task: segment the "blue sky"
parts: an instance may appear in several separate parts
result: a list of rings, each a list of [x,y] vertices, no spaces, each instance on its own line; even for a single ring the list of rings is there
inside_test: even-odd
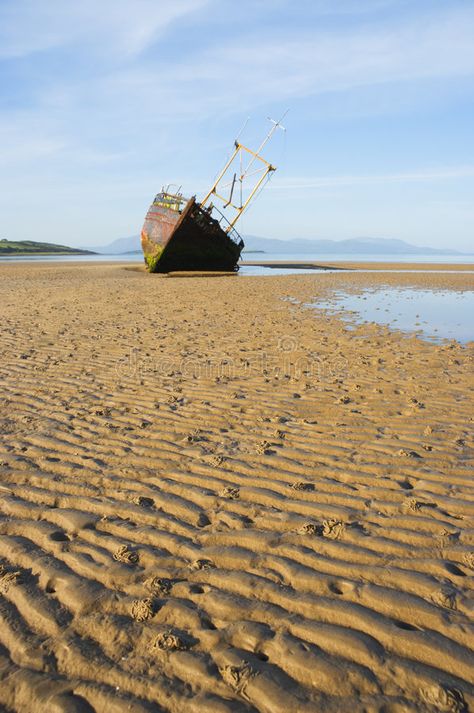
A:
[[[277,118],[289,107],[282,131],[268,148],[267,157],[279,167],[273,179],[238,226],[240,232],[270,237],[343,239],[362,236],[400,238],[418,244],[474,251],[474,0],[298,0],[172,0],[0,0],[0,237],[47,240],[74,245],[96,245],[139,232],[151,197],[165,182],[182,184],[184,193],[203,195],[231,149],[233,139],[248,116],[252,117],[242,138],[255,146],[267,129],[267,116]]]

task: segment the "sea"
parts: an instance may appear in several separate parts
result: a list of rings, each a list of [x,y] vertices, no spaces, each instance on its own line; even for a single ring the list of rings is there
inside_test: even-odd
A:
[[[259,252],[243,253],[242,262],[280,262],[284,263],[297,262],[301,263],[314,262],[323,264],[345,262],[416,263],[441,264],[465,264],[474,265],[474,255],[460,255],[398,254],[363,254],[359,255],[349,254],[285,253]],[[13,255],[0,257],[0,262],[118,262],[143,264],[143,257],[141,253],[132,253],[130,254],[61,255]],[[284,270],[283,274],[307,272],[314,272],[314,269],[306,270],[297,267],[287,268],[271,268],[259,266],[250,266],[242,265],[238,274],[276,274],[276,270]]]

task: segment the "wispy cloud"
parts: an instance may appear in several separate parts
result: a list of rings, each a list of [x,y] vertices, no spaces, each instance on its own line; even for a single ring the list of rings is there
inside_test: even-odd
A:
[[[83,43],[88,50],[93,48],[100,53],[112,51],[128,55],[136,55],[142,51],[174,22],[187,15],[203,8],[210,0],[175,0],[165,3],[155,0],[92,0],[81,0],[77,2],[67,2],[63,0],[10,0],[0,4],[0,58],[24,57],[36,52]]]
[[[474,76],[474,5],[465,5],[386,23],[380,18],[354,26],[319,28],[317,23],[310,29],[273,27],[263,34],[246,30],[230,38],[224,34],[215,32],[205,47],[184,47],[180,57],[157,56],[153,52],[142,58],[138,56],[178,20],[208,5],[210,12],[216,0],[177,0],[164,6],[154,0],[103,0],[99,4],[92,0],[71,4],[56,0],[34,3],[30,0],[18,0],[0,7],[0,55],[26,54],[55,46],[79,44],[78,53],[112,53],[118,65],[99,61],[93,74],[45,77],[36,89],[36,111],[58,116],[72,112],[93,117],[99,130],[103,121],[110,129],[134,115],[137,127],[152,121],[156,127],[174,121],[205,118],[251,110],[276,102],[284,102],[362,87],[456,77]],[[366,0],[365,8],[389,4],[390,0]],[[319,0],[320,11],[330,11],[330,2]],[[352,3],[344,2],[338,9],[348,11]]]
[[[339,91],[356,86],[441,77],[474,75],[474,6],[452,11],[444,10],[434,14],[387,25],[379,22],[355,29],[317,30],[282,33],[264,39],[254,34],[212,49],[174,68],[174,78],[178,83],[188,77],[192,65],[192,77],[209,87],[211,100],[223,96],[230,101],[237,85],[240,101],[271,101],[278,97],[298,97],[331,91]]]
[[[92,85],[88,82],[76,86],[77,97],[84,101],[87,96],[106,98],[114,111],[122,96],[128,96],[129,106],[144,105],[156,123],[192,118],[196,120],[244,111],[276,102],[296,101],[303,98],[373,86],[390,85],[474,76],[474,6],[463,6],[386,24],[380,20],[364,23],[360,26],[329,29],[275,29],[264,34],[248,32],[231,39],[217,35],[206,48],[184,52],[182,58],[169,60],[161,56],[159,70],[153,57],[122,68],[120,72],[104,72]]]
[[[474,164],[465,166],[456,166],[407,172],[366,175],[345,175],[302,177],[286,177],[273,183],[272,190],[304,190],[335,187],[345,187],[372,184],[397,183],[427,183],[435,181],[446,181],[467,178],[474,178]]]

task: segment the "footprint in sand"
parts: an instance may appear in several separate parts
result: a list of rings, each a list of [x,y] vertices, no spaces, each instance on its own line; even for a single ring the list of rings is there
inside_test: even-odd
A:
[[[112,413],[110,408],[105,407],[107,408],[99,409],[93,409],[92,412],[95,415],[102,416],[106,418],[110,418]]]
[[[460,533],[459,531],[452,531],[444,529],[439,533],[434,536],[438,542],[438,546],[442,548],[447,547],[451,545],[459,539]]]
[[[347,404],[351,403],[351,399],[349,396],[345,395],[346,396],[341,396],[337,401],[338,403],[343,404]]]
[[[155,612],[152,599],[148,598],[137,600],[133,601],[131,607],[131,615],[134,620],[138,622],[143,622],[151,618]]]
[[[408,498],[402,503],[401,508],[402,512],[416,512],[420,510],[420,502],[415,499],[417,498]]]
[[[219,492],[219,496],[228,499],[238,499],[240,496],[240,489],[234,487],[226,486]]]
[[[311,522],[303,524],[297,531],[301,534],[309,535],[322,534],[322,528],[321,526]]]
[[[417,452],[413,450],[409,450],[402,448],[397,451],[396,455],[400,457],[415,458],[421,458],[421,457]]]
[[[143,496],[137,496],[131,499],[133,503],[142,507],[153,507],[154,505],[154,501],[152,498]]]
[[[154,594],[160,594],[166,596],[170,594],[173,586],[173,582],[171,579],[162,577],[151,577],[145,581],[145,587]]]
[[[224,463],[226,459],[224,456],[218,455],[214,455],[209,458],[208,463],[213,467],[218,467]]]
[[[268,455],[273,453],[273,452],[271,448],[271,444],[267,441],[265,440],[256,445],[256,453],[259,455]]]
[[[311,483],[306,482],[302,481],[296,481],[290,485],[291,489],[298,491],[305,491],[307,492],[314,491],[314,485]]]
[[[172,651],[185,650],[190,647],[187,642],[179,635],[175,633],[171,630],[167,630],[169,631],[162,632],[157,636],[154,642],[154,647],[164,651]]]
[[[457,604],[456,600],[457,594],[456,590],[452,587],[446,586],[434,592],[431,596],[432,601],[436,604],[452,610],[457,610]]]
[[[195,429],[189,433],[185,438],[186,441],[190,443],[196,443],[207,440],[202,434],[202,431],[199,429]]]
[[[6,594],[11,586],[17,584],[20,576],[20,571],[8,571],[4,565],[0,564],[0,593]]]
[[[242,693],[248,683],[257,673],[250,665],[248,662],[244,661],[239,665],[226,665],[218,669],[224,682],[236,692]]]
[[[463,564],[472,569],[474,569],[474,552],[468,552],[463,554],[462,559]]]
[[[113,556],[114,560],[122,563],[129,564],[136,564],[139,559],[138,553],[130,550],[127,545],[121,545],[116,551]]]
[[[339,520],[335,519],[329,519],[323,521],[323,527],[322,532],[323,536],[332,539],[340,539],[345,531],[345,523]]]
[[[431,706],[440,713],[465,713],[467,709],[463,695],[458,689],[445,687],[433,683],[431,686],[421,690],[420,693],[422,700],[427,704]]]
[[[197,559],[190,565],[192,569],[197,570],[205,570],[215,568],[216,566],[211,560],[205,559]]]
[[[414,408],[420,409],[424,409],[425,408],[425,404],[417,399],[415,398],[410,398],[409,401],[410,405]]]

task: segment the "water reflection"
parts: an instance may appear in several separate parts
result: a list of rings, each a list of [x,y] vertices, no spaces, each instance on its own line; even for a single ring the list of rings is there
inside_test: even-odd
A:
[[[418,333],[425,339],[438,342],[444,339],[455,339],[463,344],[474,340],[474,291],[434,290],[391,287],[380,289],[367,289],[357,294],[342,292],[336,292],[333,299],[310,305],[316,308],[327,309],[343,315],[349,326],[370,322],[374,322],[405,332]]]

